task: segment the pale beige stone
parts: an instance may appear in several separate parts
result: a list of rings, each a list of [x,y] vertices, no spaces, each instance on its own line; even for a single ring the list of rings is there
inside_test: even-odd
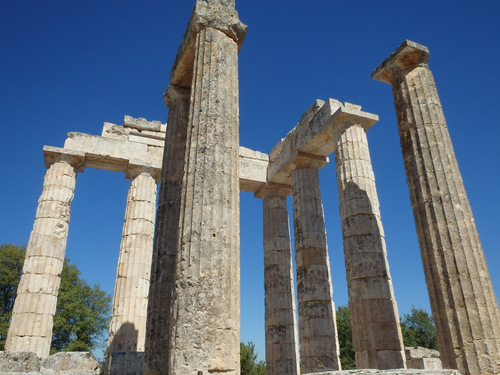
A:
[[[197,1],[195,8],[173,69],[166,97],[169,108],[169,123],[174,126],[166,138],[166,150],[157,220],[158,224],[154,248],[154,264],[151,282],[145,359],[143,368],[145,374],[173,373],[178,374],[208,373],[217,374],[239,374],[239,185],[238,162],[239,141],[238,116],[237,41],[241,41],[246,27],[240,23],[234,8],[215,2]],[[165,217],[174,207],[178,212],[171,217]],[[190,103],[185,99],[190,90]],[[177,153],[168,151],[177,147]]]
[[[132,178],[127,199],[124,224],[113,299],[113,307],[109,333],[108,354],[112,356],[114,360],[108,363],[108,373],[117,373],[118,369],[124,367],[121,361],[126,357],[112,354],[114,353],[127,352],[144,352],[146,321],[153,242],[155,213],[156,207],[156,190],[158,176],[152,175],[149,169],[136,167],[127,173]],[[142,357],[133,355],[126,358],[128,363],[135,359],[141,363],[132,366],[137,367],[142,366]]]
[[[300,361],[301,373],[325,370],[340,370],[339,349],[335,317],[335,309],[332,297],[333,292],[330,274],[330,266],[327,247],[323,210],[320,191],[318,170],[326,161],[302,156],[294,159],[291,174],[293,197],[293,209],[297,274],[297,290],[299,322]]]
[[[5,349],[12,352],[34,352],[38,357],[43,358],[48,357],[52,335],[53,315],[55,314],[57,297],[65,252],[68,229],[70,207],[73,197],[77,172],[83,166],[83,154],[76,152],[70,152],[54,148],[44,148],[48,168],[45,177],[43,191],[39,201],[38,215],[35,221],[26,252],[26,256],[21,279],[18,288],[18,296],[15,301]]]
[[[398,314],[385,248],[384,232],[380,218],[380,212],[373,171],[371,165],[367,139],[365,132],[366,120],[359,108],[351,106],[352,113],[343,115],[342,121],[336,122],[334,129],[334,138],[336,145],[335,157],[336,165],[342,229],[344,241],[344,249],[353,345],[356,355],[356,368],[367,368],[388,369],[405,367],[404,349]],[[361,294],[359,289],[360,285],[367,289]],[[364,284],[358,282],[364,280]]]
[[[372,78],[392,84],[406,173],[433,315],[436,325],[439,346],[444,367],[457,369],[464,374],[498,374],[500,370],[500,315],[470,206],[457,162],[432,73],[428,68],[429,52],[427,48],[411,41],[406,41],[372,73]]]
[[[165,102],[169,108],[168,124],[165,140],[165,149],[159,197],[153,251],[147,320],[144,363],[143,368],[145,374],[161,374],[168,368],[170,353],[168,349],[170,345],[171,330],[174,320],[171,313],[172,303],[172,294],[175,284],[176,257],[179,235],[178,224],[180,223],[182,186],[186,153],[187,126],[188,122],[190,97],[190,90],[170,85],[165,94]]]
[[[266,348],[266,370],[268,375],[280,375],[284,374],[295,375],[300,374],[299,365],[298,342],[296,327],[296,309],[294,287],[288,211],[287,210],[287,197],[291,192],[291,187],[279,185],[269,185],[259,191],[256,196],[263,199],[264,216],[263,220],[264,230],[264,275],[265,297],[265,326]]]

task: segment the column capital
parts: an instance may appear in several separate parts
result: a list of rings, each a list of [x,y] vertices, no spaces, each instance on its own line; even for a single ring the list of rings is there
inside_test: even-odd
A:
[[[142,163],[132,160],[128,163],[126,171],[125,178],[129,179],[133,179],[142,173],[146,173],[150,175],[154,178],[157,184],[161,179],[161,169],[162,169],[160,165],[151,165],[153,164],[146,165]]]
[[[292,189],[290,185],[268,182],[261,187],[255,194],[255,198],[263,199],[270,196],[278,196],[286,198],[292,193]]]
[[[428,48],[424,46],[409,40],[405,40],[389,57],[372,72],[371,76],[373,79],[392,84],[395,77],[419,66],[428,67],[429,53]]]
[[[305,168],[313,168],[319,170],[325,166],[329,162],[329,158],[327,157],[304,153],[302,152],[297,152],[296,156],[290,161],[290,168],[292,171],[296,169]]]
[[[374,125],[379,119],[378,115],[362,111],[360,105],[344,102],[339,109],[339,113],[331,124],[334,132],[348,128],[357,125],[362,127],[366,131]]]
[[[45,166],[48,168],[53,164],[59,161],[64,161],[71,165],[78,172],[84,172],[85,152],[80,151],[70,150],[62,148],[50,146],[44,146],[43,150],[45,162]]]
[[[189,100],[191,91],[192,90],[170,84],[165,92],[163,96],[165,105],[169,108],[172,106],[174,101],[181,100]]]
[[[247,26],[240,21],[238,14],[234,7],[234,0],[197,0],[192,14],[176,57],[170,76],[170,82],[175,85],[188,88],[191,86],[192,71],[194,62],[195,46],[196,37],[201,30],[208,28],[213,28],[220,31],[225,34],[235,42],[238,46],[239,51],[246,35],[247,30]]]

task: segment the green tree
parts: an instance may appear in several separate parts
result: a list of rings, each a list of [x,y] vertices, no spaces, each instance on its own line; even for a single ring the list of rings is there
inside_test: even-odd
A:
[[[356,368],[355,359],[355,353],[353,347],[352,340],[352,336],[350,322],[350,315],[349,310],[347,306],[338,306],[336,314],[336,318],[339,344],[340,348],[340,357],[341,365],[343,370],[354,369]]]
[[[248,342],[248,344],[240,343],[240,363],[241,375],[265,375],[266,373],[265,365],[264,361],[257,361],[257,354],[255,351],[255,344],[252,342]]]
[[[0,247],[0,350],[4,350],[7,333],[11,317],[14,302],[20,277],[22,272],[22,268],[25,255],[25,246],[21,247],[9,244],[2,244]]]
[[[53,338],[52,343],[51,352],[68,351],[89,351],[99,346],[102,333],[106,331],[109,319],[110,305],[111,300],[109,296],[96,285],[90,287],[85,281],[80,278],[80,272],[75,265],[70,265],[66,258],[61,276],[61,282],[56,311],[54,318]]]
[[[107,329],[109,318],[111,298],[96,285],[91,288],[84,280],[80,279],[80,272],[75,265],[70,265],[66,258],[63,267],[56,311],[54,318],[53,336],[51,352],[66,351],[88,351],[99,346],[100,339]],[[4,348],[7,332],[17,288],[20,278],[25,255],[25,248],[12,245],[0,245],[0,351]]]
[[[405,314],[401,320],[402,333],[405,346],[419,346],[438,350],[435,325],[431,316],[423,309],[412,306],[410,314]]]

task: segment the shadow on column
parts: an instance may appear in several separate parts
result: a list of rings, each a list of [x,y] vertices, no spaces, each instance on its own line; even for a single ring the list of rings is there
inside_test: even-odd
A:
[[[349,307],[351,319],[352,341],[355,352],[357,368],[395,369],[405,367],[404,350],[398,314],[387,258],[386,248],[376,192],[371,192],[371,196],[352,181],[343,182],[343,189],[339,192],[342,196],[340,208],[341,213],[345,260],[349,299]]]
[[[142,368],[144,352],[137,352],[137,346],[138,332],[133,323],[124,323],[116,333],[112,341],[108,344],[108,349],[105,375],[142,375]]]

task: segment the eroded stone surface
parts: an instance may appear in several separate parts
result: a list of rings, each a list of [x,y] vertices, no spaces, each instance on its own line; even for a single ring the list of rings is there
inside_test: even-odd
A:
[[[365,131],[360,116],[345,116],[345,123],[338,123],[334,130],[334,138],[336,145],[335,159],[336,163],[341,222],[343,235],[345,260],[349,297],[349,307],[352,331],[352,341],[356,356],[356,368],[367,368],[388,369],[405,367],[405,359],[403,351],[403,342],[396,303],[390,274],[375,182]]]
[[[257,195],[263,199],[264,264],[265,308],[266,365],[266,371],[268,375],[280,375],[284,374],[295,375],[300,373],[299,367],[298,340],[296,330],[296,308],[293,281],[293,272],[288,211],[287,207],[287,196],[292,192],[290,187],[278,185],[269,185]]]
[[[406,174],[429,294],[442,360],[445,367],[458,369],[462,374],[498,374],[500,370],[500,314],[472,213],[453,148],[434,80],[427,64],[429,52],[427,48],[411,41],[406,41],[371,75],[376,79],[392,84]]]
[[[40,361],[35,352],[0,352],[0,375],[99,375],[99,364],[92,354],[88,352],[63,352],[52,355]],[[133,373],[135,375],[140,373]]]
[[[92,354],[88,352],[60,352],[46,358],[42,361],[41,368],[41,375],[99,375],[99,364]]]
[[[147,169],[138,167],[133,172],[128,196],[119,257],[113,300],[112,318],[110,323],[108,352],[144,352],[144,346],[146,331],[146,322],[150,277],[156,204],[157,176],[152,175]],[[131,362],[136,356],[128,359],[128,367],[142,367],[142,357],[140,365],[132,366]],[[119,374],[119,370],[113,370],[113,363],[109,362],[110,372]],[[116,360],[115,365],[120,361]]]
[[[162,228],[154,250],[155,262],[173,272],[169,277],[159,268],[155,268],[150,290],[153,299],[148,316],[148,331],[144,368],[145,374],[162,374],[166,372],[178,374],[209,373],[214,374],[239,374],[239,188],[238,159],[239,143],[238,104],[237,43],[215,23],[198,28],[194,23],[198,16],[194,13],[187,31],[188,40],[194,35],[193,51],[189,52],[190,46],[183,42],[179,54],[183,62],[176,61],[169,85],[191,90],[188,123],[179,123],[179,137],[185,137],[181,158],[175,160],[175,155],[165,157],[165,167],[173,161],[179,170],[173,176],[175,184],[169,184],[161,195],[157,221]],[[164,217],[168,207],[163,200],[173,196],[181,214],[170,221]],[[227,9],[216,8],[217,14],[226,26],[234,23],[234,9],[229,20],[223,17]],[[196,7],[218,5],[211,2],[197,2]],[[175,241],[169,245],[162,241],[170,236]],[[167,138],[166,150],[176,135]],[[185,116],[187,111],[179,108],[178,115]],[[162,180],[168,180],[169,176],[164,173]],[[186,102],[179,98],[172,98],[182,103]],[[188,53],[193,53],[192,61]]]
[[[332,298],[333,290],[331,281],[330,268],[326,237],[326,233],[320,189],[318,169],[325,162],[318,164],[318,159],[301,157],[295,160],[291,177],[292,181],[294,229],[295,233],[295,249],[297,276],[297,291],[299,324],[300,360],[301,373],[319,371],[327,369],[334,370],[340,369],[339,351],[334,304]]]
[[[407,368],[412,369],[442,369],[442,363],[440,359],[440,355],[439,351],[421,347],[405,347],[405,354],[406,358]]]
[[[400,369],[388,370],[366,369],[362,369],[358,370],[332,371],[313,373],[316,375],[461,375],[457,370],[449,370],[421,369]],[[305,375],[313,375],[313,374],[302,374]]]
[[[0,351],[0,374],[11,372],[17,372],[21,373],[26,372],[37,372],[40,370],[41,362],[40,360],[34,352],[12,352]]]
[[[49,165],[45,176],[42,193],[39,202],[36,217],[27,247],[22,276],[18,286],[17,295],[13,308],[12,317],[5,346],[6,350],[13,352],[34,352],[39,358],[46,358],[49,354],[52,336],[53,317],[55,313],[61,273],[63,267],[70,215],[70,207],[73,197],[76,180],[77,171],[83,163],[82,153],[61,152],[57,154],[54,149],[50,149],[50,154],[46,161]]]

